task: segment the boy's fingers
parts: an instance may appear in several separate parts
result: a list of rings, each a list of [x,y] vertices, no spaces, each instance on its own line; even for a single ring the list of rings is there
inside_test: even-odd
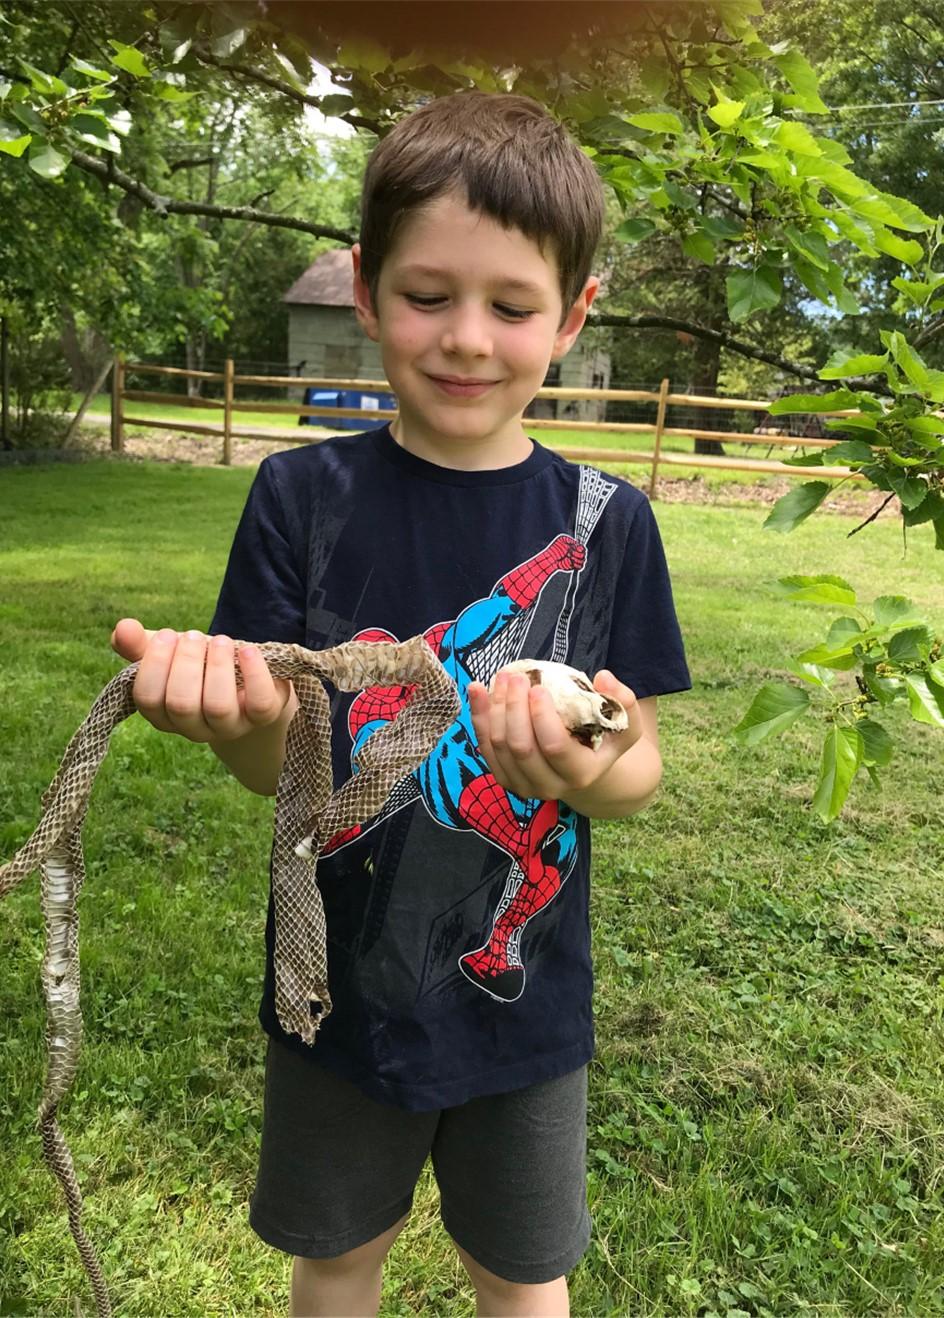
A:
[[[239,734],[242,720],[235,673],[233,640],[222,634],[211,637],[206,652],[206,664],[203,683],[202,706],[204,720],[215,736],[225,739]]]
[[[173,729],[192,740],[208,741],[213,732],[202,716],[204,676],[207,644],[207,638],[203,633],[193,630],[182,634],[178,639],[167,679],[164,700],[166,713]],[[160,632],[149,650],[162,648],[162,636]]]
[[[165,700],[167,685],[177,646],[177,633],[171,629],[162,629],[152,638],[140,660],[139,667],[133,686],[133,695],[136,707],[144,717],[160,730],[168,732],[176,731],[165,713]]]
[[[126,618],[119,621],[112,632],[110,644],[121,657],[133,662],[141,660],[150,642],[157,633],[152,630],[145,629],[137,619]]]
[[[245,645],[240,648],[239,661],[243,676],[244,714],[251,724],[262,726],[274,722],[284,707],[284,701],[276,688],[276,684],[260,651],[254,645]]]

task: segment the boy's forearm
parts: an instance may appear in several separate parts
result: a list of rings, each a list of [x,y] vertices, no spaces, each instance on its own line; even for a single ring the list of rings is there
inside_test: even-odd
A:
[[[264,796],[275,796],[284,758],[287,731],[298,705],[297,695],[293,690],[280,718],[274,722],[234,740],[208,743],[212,750],[238,780],[251,791]]]
[[[662,763],[659,749],[643,735],[636,744],[622,755],[600,779],[589,788],[569,793],[563,798],[565,804],[587,817],[606,819],[623,817],[639,812],[654,798],[662,777]]]

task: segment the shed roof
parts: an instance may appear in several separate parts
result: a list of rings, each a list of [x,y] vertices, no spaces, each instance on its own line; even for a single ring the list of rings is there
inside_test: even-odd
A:
[[[352,287],[353,270],[350,248],[338,248],[329,250],[319,255],[282,297],[283,303],[309,305],[335,306],[350,308],[354,306]]]

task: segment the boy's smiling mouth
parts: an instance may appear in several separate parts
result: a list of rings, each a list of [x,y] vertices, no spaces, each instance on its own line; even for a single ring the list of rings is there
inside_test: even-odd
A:
[[[478,397],[500,381],[496,380],[469,378],[428,374],[428,378],[450,395],[460,397]]]

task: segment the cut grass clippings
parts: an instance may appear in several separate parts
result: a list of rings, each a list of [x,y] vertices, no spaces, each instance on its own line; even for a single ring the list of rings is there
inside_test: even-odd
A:
[[[762,533],[760,509],[657,504],[696,688],[660,703],[666,778],[660,798],[637,819],[596,823],[591,909],[596,977],[597,1054],[590,1068],[588,1188],[595,1233],[569,1281],[575,1316],[931,1315],[944,1313],[942,950],[944,946],[944,737],[901,716],[889,721],[899,745],[881,792],[857,781],[841,821],[827,829],[809,810],[821,730],[803,722],[785,738],[745,752],[729,736],[758,685],[825,630],[828,612],[779,600],[764,583],[786,573],[835,572],[862,594],[908,593],[944,627],[944,575],[926,526],[912,531],[906,560],[896,524],[879,522],[849,542],[852,519],[819,514],[790,537]],[[60,1116],[86,1197],[86,1226],[100,1251],[121,1318],[285,1314],[289,1259],[260,1242],[245,1220],[258,1154],[265,1041],[254,1017],[260,995],[272,802],[243,790],[206,748],[157,732],[135,716],[117,730],[94,792],[85,832],[88,879],[80,901],[85,1042],[78,1077]],[[117,618],[139,615],[148,626],[206,627],[253,470],[97,462],[0,470],[0,510],[0,858],[26,840],[67,740],[120,662],[107,643]],[[59,1315],[94,1312],[58,1190],[44,1168],[34,1119],[43,1081],[42,925],[36,875],[0,905],[0,1097],[5,1155],[0,1166],[0,1314]],[[475,1295],[439,1222],[436,1186],[426,1166],[410,1220],[387,1261],[381,1315],[470,1318]]]

